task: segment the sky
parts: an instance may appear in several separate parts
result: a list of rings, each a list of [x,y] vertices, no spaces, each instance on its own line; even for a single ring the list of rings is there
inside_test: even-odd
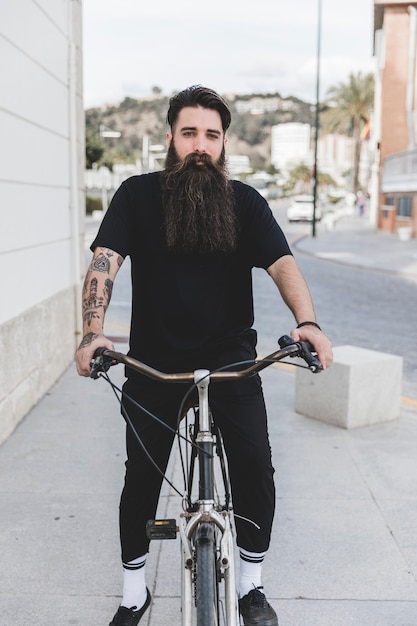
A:
[[[316,101],[319,7],[321,2],[321,18],[319,96],[323,99],[329,87],[345,82],[351,72],[372,72],[373,18],[373,0],[254,0],[247,2],[240,0],[209,0],[203,3],[192,0],[83,0],[84,108],[121,102],[127,95],[136,99],[150,95],[154,86],[159,87],[164,95],[169,95],[193,84],[203,84],[223,94],[280,93],[282,97],[295,96],[309,102]]]

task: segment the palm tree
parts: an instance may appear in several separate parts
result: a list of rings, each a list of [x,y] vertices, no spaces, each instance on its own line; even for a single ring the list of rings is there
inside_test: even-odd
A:
[[[328,132],[335,132],[350,135],[354,141],[354,149],[352,169],[352,190],[355,194],[359,188],[358,179],[361,144],[360,135],[369,118],[374,102],[374,78],[372,74],[363,75],[360,71],[357,75],[350,73],[347,83],[341,83],[328,89],[326,103],[328,107],[322,115],[321,121],[324,130]]]
[[[311,168],[303,163],[300,163],[292,168],[289,173],[290,181],[293,189],[299,182],[303,187],[307,188],[307,185],[311,184]]]

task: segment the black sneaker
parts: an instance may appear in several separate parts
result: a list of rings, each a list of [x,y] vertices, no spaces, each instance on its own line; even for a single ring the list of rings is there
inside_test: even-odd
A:
[[[244,626],[278,626],[278,619],[276,613],[266,599],[265,595],[259,590],[263,587],[259,587],[252,590],[246,595],[239,599],[239,609],[243,618]]]
[[[110,626],[137,626],[141,618],[149,606],[151,601],[151,596],[149,591],[147,588],[147,597],[145,603],[138,611],[136,606],[129,608],[119,606],[118,610],[109,625]]]

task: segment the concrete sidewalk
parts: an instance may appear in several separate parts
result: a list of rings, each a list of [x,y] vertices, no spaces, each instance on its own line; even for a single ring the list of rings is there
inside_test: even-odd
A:
[[[400,420],[351,432],[294,414],[294,371],[275,367],[265,371],[263,377],[270,418],[270,431],[277,481],[277,511],[272,544],[263,572],[267,595],[278,613],[281,626],[415,626],[417,622],[417,456],[414,449],[417,438],[417,412],[402,407]],[[0,622],[1,626],[53,626],[67,624],[83,626],[107,626],[119,602],[122,582],[119,559],[118,528],[118,503],[124,468],[124,426],[111,391],[103,381],[80,379],[72,365],[52,390],[40,401],[0,449],[0,488],[1,514]],[[180,626],[179,540],[152,544],[148,568],[148,583],[155,600],[141,625]],[[178,517],[180,502],[165,486],[161,499],[160,514]],[[122,368],[113,368],[115,378],[121,382]],[[170,466],[170,474],[176,476],[174,461]]]
[[[328,229],[328,222],[317,223],[316,238],[311,238],[311,226],[306,226],[306,236],[301,235],[295,238],[293,246],[302,252],[334,262],[364,268],[371,270],[400,275],[411,280],[417,281],[417,239],[413,238],[407,241],[401,241],[397,233],[390,233],[386,231],[377,231],[371,225],[367,215],[360,217],[343,207],[337,214],[337,219],[332,229]]]

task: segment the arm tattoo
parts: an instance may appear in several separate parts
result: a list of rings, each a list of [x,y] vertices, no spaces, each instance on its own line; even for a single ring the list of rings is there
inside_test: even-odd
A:
[[[79,349],[83,348],[91,344],[99,335],[95,334],[97,333],[89,332],[83,338],[79,346]]]
[[[113,282],[111,279],[107,278],[105,281],[104,290],[104,295],[107,300],[107,304],[110,302],[112,293],[113,286]]]
[[[90,327],[93,320],[101,320],[107,309],[111,298],[113,286],[113,281],[108,278],[105,279],[103,289],[103,295],[99,295],[98,291],[99,282],[97,278],[93,277],[89,282],[86,280],[83,291],[83,321]],[[103,311],[103,316],[100,312],[101,308]]]
[[[111,269],[110,258],[116,255],[115,260],[120,268],[123,262],[123,257],[114,252],[110,249],[99,248],[96,255],[92,260],[87,272],[83,287],[83,299],[82,303],[83,321],[87,326],[91,326],[93,320],[104,321],[104,316],[109,304],[112,295],[113,285],[113,281],[109,278],[102,278],[93,274],[96,272],[103,274],[109,274]]]
[[[83,294],[84,296],[87,292],[90,279],[91,275],[91,265],[86,274],[86,275],[83,286]]]
[[[101,316],[99,315],[97,311],[88,311],[83,314],[83,322],[84,322],[89,326],[91,326],[91,323],[94,319],[101,320]]]
[[[110,270],[110,262],[108,256],[107,256],[102,253],[99,253],[93,260],[91,264],[91,269],[99,272],[106,273],[108,274]]]
[[[108,303],[105,292],[103,296],[98,294],[98,281],[96,277],[93,277],[89,283],[85,285],[83,303],[83,319],[90,327],[92,319],[100,319],[99,309],[101,309],[101,307],[105,313]]]

